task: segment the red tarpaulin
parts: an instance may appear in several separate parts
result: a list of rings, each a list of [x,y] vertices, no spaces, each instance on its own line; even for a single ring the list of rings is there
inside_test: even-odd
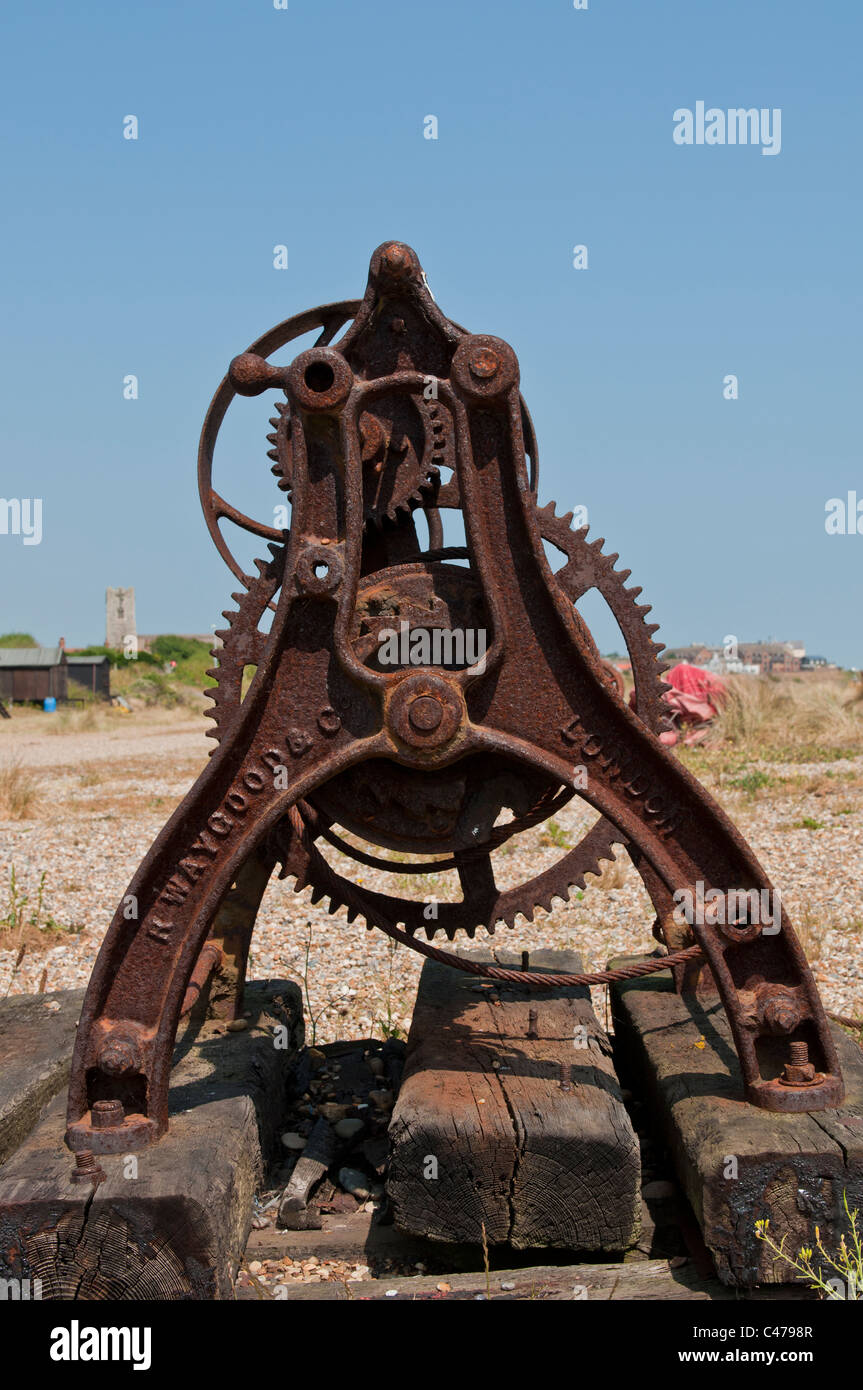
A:
[[[665,673],[664,679],[671,687],[663,696],[673,723],[683,727],[705,725],[712,721],[718,712],[725,696],[725,685],[721,679],[707,670],[685,663],[680,663]],[[695,727],[685,734],[683,741],[689,745],[699,742],[706,735],[707,729]],[[679,741],[680,734],[673,729],[660,735],[661,741],[671,747]]]

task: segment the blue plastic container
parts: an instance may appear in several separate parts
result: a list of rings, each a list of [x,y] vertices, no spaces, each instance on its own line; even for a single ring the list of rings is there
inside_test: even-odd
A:
[[[56,697],[50,696],[43,699],[43,708],[44,712],[56,712],[57,704]]]

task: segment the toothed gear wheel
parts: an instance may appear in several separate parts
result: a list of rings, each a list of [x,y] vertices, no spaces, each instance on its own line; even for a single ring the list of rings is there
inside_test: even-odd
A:
[[[537,517],[543,539],[553,544],[567,556],[567,563],[554,574],[554,579],[575,606],[590,589],[596,589],[606,602],[623,635],[630,660],[635,690],[635,713],[657,735],[665,726],[666,707],[662,698],[668,684],[661,678],[668,667],[661,657],[666,645],[652,640],[660,625],[645,621],[653,606],[636,602],[643,591],[640,586],[625,588],[632,571],[627,569],[616,571],[614,567],[619,558],[617,553],[603,554],[604,538],[588,542],[588,526],[573,530],[571,524],[573,512],[558,516],[553,502],[538,510]]]
[[[464,900],[436,903],[437,917],[429,920],[425,901],[394,897],[368,889],[341,875],[330,865],[313,840],[331,823],[309,804],[298,807],[308,831],[300,842],[284,821],[273,837],[273,849],[283,864],[281,877],[293,876],[295,892],[311,886],[313,903],[327,899],[330,914],[345,906],[350,920],[361,914],[371,927],[378,919],[401,925],[411,934],[424,930],[429,940],[442,931],[451,941],[460,930],[472,938],[480,925],[492,933],[499,922],[511,927],[520,916],[531,922],[538,907],[550,911],[554,898],[566,903],[573,888],[585,888],[585,875],[601,873],[601,861],[614,858],[613,845],[621,843],[620,833],[601,817],[563,857],[535,878],[503,892],[495,886],[490,855],[477,846],[441,863],[458,869]],[[663,726],[663,646],[652,639],[658,625],[645,622],[651,606],[638,604],[641,588],[625,588],[631,571],[615,571],[616,554],[604,555],[602,538],[588,543],[587,528],[571,529],[571,513],[558,516],[552,503],[537,512],[541,535],[566,556],[566,563],[553,578],[574,605],[593,587],[605,598],[624,635],[634,677],[637,715],[657,734]],[[256,562],[260,573],[244,593],[233,594],[239,611],[225,614],[230,627],[222,634],[225,646],[216,653],[220,664],[212,671],[217,683],[211,716],[217,723],[210,736],[221,739],[230,729],[239,707],[243,668],[258,660],[267,637],[258,631],[258,622],[279,588],[284,566],[284,547],[270,546],[273,558],[268,562]],[[374,860],[381,866],[403,873],[407,866],[397,861]]]
[[[206,730],[206,736],[221,741],[229,737],[240,711],[243,677],[246,666],[258,666],[267,642],[267,634],[260,631],[258,623],[281,586],[285,560],[285,546],[270,544],[271,557],[269,561],[255,560],[258,576],[250,579],[247,589],[233,593],[231,597],[238,606],[236,610],[223,610],[222,615],[229,625],[213,634],[224,644],[211,652],[218,664],[206,672],[217,684],[205,690],[204,695],[215,703],[205,714],[215,721],[215,728]]]
[[[601,873],[601,860],[613,859],[613,847],[620,835],[608,822],[601,818],[561,860],[525,884],[501,892],[495,885],[489,856],[465,858],[458,866],[464,898],[461,902],[435,902],[436,917],[429,920],[427,900],[398,898],[359,886],[333,869],[309,837],[302,844],[294,837],[275,835],[275,847],[284,864],[279,877],[295,876],[295,891],[310,887],[313,904],[327,898],[330,914],[345,906],[349,921],[361,914],[370,928],[380,920],[403,927],[410,935],[422,930],[430,940],[440,931],[451,941],[462,930],[472,939],[480,926],[493,933],[499,923],[512,927],[520,916],[531,922],[538,908],[549,911],[555,898],[566,902],[573,887],[585,888],[585,875]],[[403,871],[405,866],[393,861],[393,872]]]
[[[448,414],[435,403],[415,399],[408,403],[402,395],[377,401],[374,412],[362,412],[359,423],[363,469],[364,518],[369,523],[379,527],[386,521],[393,522],[430,502],[439,480],[439,465],[450,461],[452,434]],[[266,436],[272,447],[267,452],[280,489],[291,496],[293,468],[290,406],[287,401],[276,401],[276,415],[268,420],[274,431]]]

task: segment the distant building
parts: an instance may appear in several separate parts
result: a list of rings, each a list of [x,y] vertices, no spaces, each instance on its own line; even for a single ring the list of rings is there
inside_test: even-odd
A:
[[[679,646],[665,653],[665,660],[681,662],[697,666],[706,666],[717,651],[721,653],[721,649],[708,647],[702,644],[690,644],[686,646]]]
[[[705,667],[718,674],[770,674],[795,672],[808,669],[805,645],[800,641],[786,642],[759,641],[751,643],[737,643],[735,655],[731,656],[725,646],[710,647],[697,643],[675,648],[666,653],[665,660],[686,662],[699,667]],[[818,662],[823,665],[827,664],[822,657]]]
[[[718,675],[743,674],[758,675],[762,673],[760,665],[737,658],[726,657],[721,650],[712,656],[705,668]]]
[[[22,648],[0,648],[0,700],[21,702],[32,701],[42,701],[50,696],[62,702],[67,699],[68,685],[67,654],[62,646],[48,648],[44,647]]]
[[[112,650],[123,650],[127,648],[128,640],[136,638],[135,601],[135,588],[110,588],[106,589],[106,634],[105,645]]]
[[[109,700],[111,696],[110,683],[110,659],[106,656],[85,656],[68,655],[66,659],[69,685],[69,696],[74,697],[82,691],[86,691],[95,697]]]
[[[772,642],[757,642],[755,643],[740,643],[738,649],[741,659],[747,663],[758,667],[762,675],[778,673],[800,672],[801,664],[806,654],[804,644],[797,642],[776,643]]]

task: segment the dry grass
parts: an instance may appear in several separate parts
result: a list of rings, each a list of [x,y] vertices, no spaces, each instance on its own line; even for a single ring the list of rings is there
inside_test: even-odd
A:
[[[813,903],[805,902],[796,914],[791,913],[792,925],[810,965],[816,965],[822,957],[823,947],[822,935],[825,923],[823,912],[819,912]]]
[[[33,770],[23,765],[20,755],[13,757],[0,766],[0,820],[20,820],[30,818],[37,812],[40,802],[41,780]]]
[[[727,679],[727,700],[712,728],[710,744],[729,743],[764,755],[765,750],[815,747],[853,755],[863,750],[863,699],[859,698],[857,683],[841,679],[819,679],[814,677],[784,678],[734,676]]]
[[[630,861],[624,851],[621,857],[602,861],[602,869],[599,875],[586,874],[585,879],[588,886],[597,888],[602,891],[611,891],[623,887],[626,881]]]

